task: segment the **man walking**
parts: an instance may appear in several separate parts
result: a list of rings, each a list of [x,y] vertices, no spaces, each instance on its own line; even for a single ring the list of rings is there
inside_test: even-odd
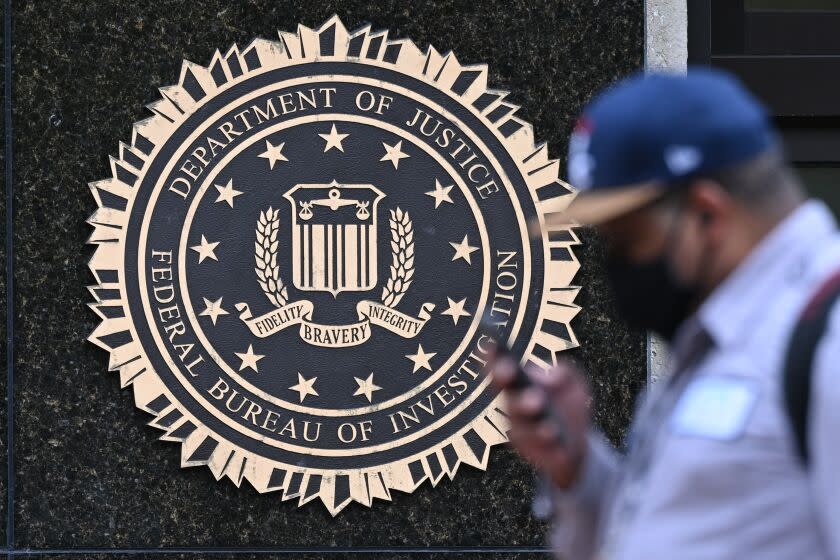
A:
[[[586,108],[570,141],[569,177],[581,193],[568,210],[567,219],[597,226],[608,244],[607,271],[621,315],[634,326],[655,331],[671,342],[670,375],[651,389],[635,414],[624,458],[617,455],[589,425],[589,394],[581,374],[563,363],[547,376],[531,373],[536,385],[521,391],[508,390],[512,444],[553,482],[556,519],[553,541],[562,558],[643,559],[803,559],[840,558],[840,394],[840,312],[832,304],[840,292],[840,236],[829,209],[819,201],[807,200],[797,179],[785,161],[775,132],[761,106],[730,76],[699,68],[683,76],[653,75],[631,77],[600,95]],[[517,364],[501,357],[493,365],[496,387],[509,388]]]

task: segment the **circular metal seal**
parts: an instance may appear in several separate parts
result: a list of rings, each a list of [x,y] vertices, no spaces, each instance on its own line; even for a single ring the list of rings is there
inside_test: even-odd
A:
[[[534,145],[531,126],[516,117],[503,92],[486,88],[486,66],[463,66],[454,57],[364,28],[349,33],[336,16],[315,30],[305,28],[216,54],[206,68],[185,61],[178,85],[161,89],[162,98],[148,106],[155,115],[134,125],[131,144],[121,144],[109,179],[90,184],[99,207],[90,219],[96,251],[89,265],[96,279],[93,308],[102,320],[89,339],[110,352],[109,369],[119,372],[121,385],[133,389],[137,406],[155,416],[151,424],[182,445],[182,466],[208,465],[217,479],[227,476],[238,486],[246,478],[259,492],[278,491],[301,504],[319,497],[333,515],[355,500],[369,507],[374,498],[389,499],[392,490],[411,492],[424,481],[453,477],[462,463],[485,469],[490,447],[507,439],[502,405],[482,373],[488,338],[477,330],[479,317],[489,312],[502,338],[538,367],[550,367],[559,352],[577,344],[568,324],[577,311],[570,282],[578,266],[570,247],[578,242],[570,227],[544,228],[546,214],[563,209],[574,193],[558,176],[558,161],[549,159],[545,145]]]

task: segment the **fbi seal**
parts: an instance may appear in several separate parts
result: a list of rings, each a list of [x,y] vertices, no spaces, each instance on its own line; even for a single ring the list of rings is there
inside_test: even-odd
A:
[[[316,29],[305,28],[215,54],[207,67],[185,62],[177,85],[160,89],[162,97],[148,106],[153,116],[134,125],[131,138],[111,161],[112,177],[90,184],[99,209],[91,216],[94,310],[102,320],[89,339],[110,352],[109,370],[118,371],[121,387],[132,387],[137,406],[154,416],[150,424],[164,432],[160,439],[181,442],[181,466],[207,465],[213,474],[303,503],[319,498],[334,516],[354,500],[365,505],[454,475],[462,463],[485,469],[491,446],[506,441],[504,408],[483,375],[488,337],[477,330],[480,316],[489,312],[501,338],[538,367],[550,367],[559,352],[578,344],[568,324],[577,311],[570,282],[579,266],[570,248],[579,241],[568,227],[545,228],[545,217],[572,199],[574,190],[558,178],[558,166],[500,90],[487,89],[487,67],[462,65],[454,56],[363,28],[349,33],[336,16]]]

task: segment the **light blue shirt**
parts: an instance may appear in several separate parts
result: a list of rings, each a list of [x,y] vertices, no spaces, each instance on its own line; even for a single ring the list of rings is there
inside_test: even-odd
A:
[[[675,382],[661,381],[652,387],[634,418],[628,455],[620,459],[598,434],[592,434],[590,450],[578,483],[571,491],[557,492],[555,527],[551,541],[564,559],[599,558],[604,560],[697,559],[840,559],[840,309],[834,308],[827,331],[815,353],[808,439],[812,461],[806,471],[800,464],[783,400],[782,373],[787,344],[801,309],[825,279],[840,268],[840,233],[828,208],[821,202],[808,200],[772,230],[680,329],[673,346],[672,363],[677,364],[697,325],[711,338],[711,347],[697,364],[671,373]],[[644,460],[645,452],[634,441],[648,440],[649,461]]]

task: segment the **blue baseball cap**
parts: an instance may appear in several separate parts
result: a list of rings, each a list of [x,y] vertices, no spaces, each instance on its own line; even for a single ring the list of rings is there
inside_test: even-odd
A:
[[[686,74],[640,74],[624,79],[598,95],[585,108],[570,139],[567,176],[579,193],[566,211],[567,218],[582,224],[599,224],[634,210],[655,199],[680,181],[753,159],[778,143],[777,136],[764,107],[730,74],[706,68],[690,68]]]

